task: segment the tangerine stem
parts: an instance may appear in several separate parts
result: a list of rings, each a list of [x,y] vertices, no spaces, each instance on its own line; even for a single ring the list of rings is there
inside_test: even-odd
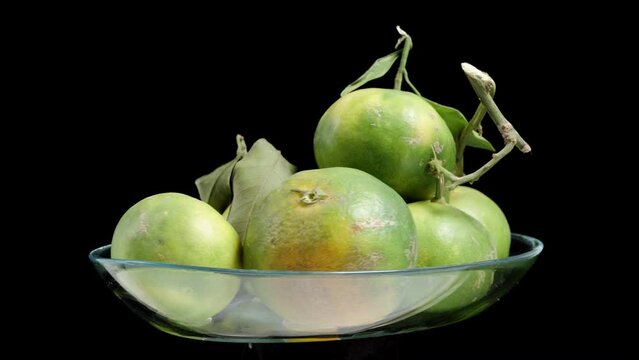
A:
[[[445,169],[441,160],[439,160],[438,155],[437,149],[433,146],[432,148],[433,152],[433,159],[429,163],[429,171],[435,176],[437,180],[435,190],[435,196],[430,201],[445,204],[447,203],[446,198],[447,195],[446,178],[442,170],[446,170]]]
[[[399,26],[395,27],[401,36],[396,45],[397,49],[402,42],[404,43],[397,73],[396,73],[394,85],[394,89],[401,90],[402,82],[405,76],[405,70],[408,57],[410,51],[412,47],[412,40],[410,36],[403,30]]]
[[[436,192],[435,197],[430,201],[435,202],[442,204],[447,204],[446,197],[444,194],[447,193],[446,180],[444,174],[440,172],[439,171],[437,175]]]
[[[486,107],[481,101],[480,102],[472,118],[464,128],[459,138],[456,151],[456,173],[459,177],[464,175],[464,152],[467,144],[468,138],[473,131],[481,128],[481,123],[486,114]],[[491,97],[494,97],[496,90],[496,85],[492,78],[489,77],[489,82],[485,83]]]
[[[404,78],[406,82],[412,90],[416,95],[421,96],[421,94],[417,89],[411,82],[409,79],[408,74],[408,73],[405,68],[404,71]]]
[[[479,70],[470,64],[462,62],[461,66],[469,81],[473,89],[486,109],[507,144],[513,141],[520,151],[527,153],[531,151],[531,147],[527,143],[519,134],[510,122],[506,119],[497,106],[490,94],[490,85],[495,83],[488,74]]]
[[[514,141],[508,141],[505,145],[499,152],[493,154],[491,159],[481,167],[472,173],[462,176],[458,176],[444,168],[441,162],[434,160],[429,163],[439,173],[446,177],[450,182],[447,187],[447,190],[452,190],[458,186],[469,182],[471,183],[478,180],[483,175],[495,165],[509,153],[510,153],[517,143]]]

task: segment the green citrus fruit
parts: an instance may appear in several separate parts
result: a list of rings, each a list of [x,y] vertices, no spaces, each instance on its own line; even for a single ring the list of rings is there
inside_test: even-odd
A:
[[[440,152],[438,156],[446,168],[453,170],[455,165],[455,141],[446,124],[433,107],[422,98],[412,93],[396,90],[371,88],[352,92],[340,98],[327,110],[318,123],[314,138],[314,148],[316,160],[320,168],[341,166],[357,168],[375,176],[390,186],[406,199],[413,200],[421,200],[430,199],[434,195],[436,180],[427,170],[428,163],[433,159],[433,149]]]
[[[511,234],[508,222],[504,214],[495,202],[479,191],[469,187],[459,186],[450,192],[449,205],[461,210],[478,220],[488,231],[492,242],[497,252],[497,258],[503,258],[508,257],[511,239]]]
[[[395,191],[374,177],[362,171],[349,168],[326,168],[299,172],[287,179],[261,202],[250,220],[244,245],[244,263],[246,268],[274,270],[352,271],[361,270],[403,269],[415,264],[415,227],[406,203]],[[282,317],[286,326],[293,329],[318,333],[334,333],[344,329],[356,330],[380,321],[393,312],[401,301],[402,285],[391,278],[364,276],[359,277],[351,276],[309,276],[258,278],[252,279],[252,289],[266,305]]]
[[[241,268],[239,237],[231,225],[214,209],[206,203],[186,195],[177,193],[164,193],[145,198],[129,209],[122,217],[116,227],[112,241],[111,256],[115,258],[163,262],[186,265],[231,268]]]
[[[495,259],[496,254],[487,231],[478,221],[465,213],[451,206],[428,201],[424,201],[408,204],[417,227],[418,249],[417,266],[436,266],[455,265],[486,260]],[[492,283],[493,275],[490,270],[474,270],[459,273],[461,281],[457,283],[458,287],[429,310],[439,312],[453,310],[469,305],[482,297],[489,290]]]
[[[122,217],[116,227],[112,241],[111,258],[151,261],[199,266],[230,268],[239,268],[241,264],[240,245],[238,235],[231,225],[214,209],[206,203],[186,195],[175,193],[163,193],[143,199],[128,210]],[[195,324],[204,323],[213,315],[222,310],[232,299],[239,287],[239,279],[227,275],[170,268],[148,267],[135,267],[118,274],[118,279],[125,289],[146,305],[174,321],[181,323]]]
[[[244,245],[244,263],[246,268],[273,270],[355,271],[364,270],[399,269],[415,265],[415,229],[408,206],[395,191],[374,177],[362,171],[349,168],[327,168],[299,172],[289,178],[267,196],[251,217]]]
[[[119,271],[114,275],[120,285],[140,302],[173,322],[189,326],[201,326],[209,324],[210,318],[226,308],[235,296],[240,286],[240,279],[236,276],[214,272],[155,267],[129,267],[125,270]]]

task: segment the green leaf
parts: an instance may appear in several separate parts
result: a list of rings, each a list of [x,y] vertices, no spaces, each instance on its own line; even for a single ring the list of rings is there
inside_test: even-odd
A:
[[[457,142],[462,131],[468,123],[468,121],[461,112],[454,108],[446,106],[424,98],[438,113],[446,123],[453,135],[456,142]],[[495,150],[491,143],[477,132],[474,129],[465,143],[469,146],[494,152]]]
[[[247,154],[236,164],[232,180],[233,198],[228,220],[238,233],[243,243],[250,219],[258,204],[274,189],[295,172],[295,167],[286,160],[277,149],[264,139],[259,139],[253,145]]]
[[[201,200],[208,203],[219,212],[222,213],[228,206],[231,202],[232,195],[231,186],[231,179],[233,171],[237,163],[244,157],[247,152],[247,148],[243,137],[239,133],[236,137],[237,147],[236,157],[232,160],[218,167],[212,172],[197,179],[195,182]]]
[[[394,52],[376,60],[372,66],[362,75],[356,80],[345,88],[341,93],[340,96],[343,96],[355,90],[370,81],[381,77],[385,75],[390,69],[399,56],[401,55],[402,49],[394,51]]]

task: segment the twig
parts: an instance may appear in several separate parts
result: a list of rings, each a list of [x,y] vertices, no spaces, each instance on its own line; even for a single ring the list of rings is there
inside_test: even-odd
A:
[[[482,72],[473,66],[467,63],[462,63],[462,68],[477,95],[500,132],[506,143],[513,141],[519,150],[525,153],[531,152],[531,148],[515,129],[511,123],[505,118],[490,95],[490,84],[494,82],[487,73]]]

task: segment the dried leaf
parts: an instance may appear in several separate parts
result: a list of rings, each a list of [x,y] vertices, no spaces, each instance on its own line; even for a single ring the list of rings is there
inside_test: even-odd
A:
[[[233,197],[228,220],[238,233],[243,243],[250,219],[258,204],[274,189],[295,172],[295,167],[286,160],[277,149],[264,139],[259,139],[253,145],[247,154],[236,164],[233,174],[232,181]]]
[[[195,181],[199,194],[201,200],[208,203],[219,212],[222,213],[228,206],[231,202],[232,197],[231,184],[231,178],[236,164],[247,154],[247,148],[243,138],[239,133],[236,137],[237,147],[236,157],[232,160],[222,165],[209,174],[202,176]]]

